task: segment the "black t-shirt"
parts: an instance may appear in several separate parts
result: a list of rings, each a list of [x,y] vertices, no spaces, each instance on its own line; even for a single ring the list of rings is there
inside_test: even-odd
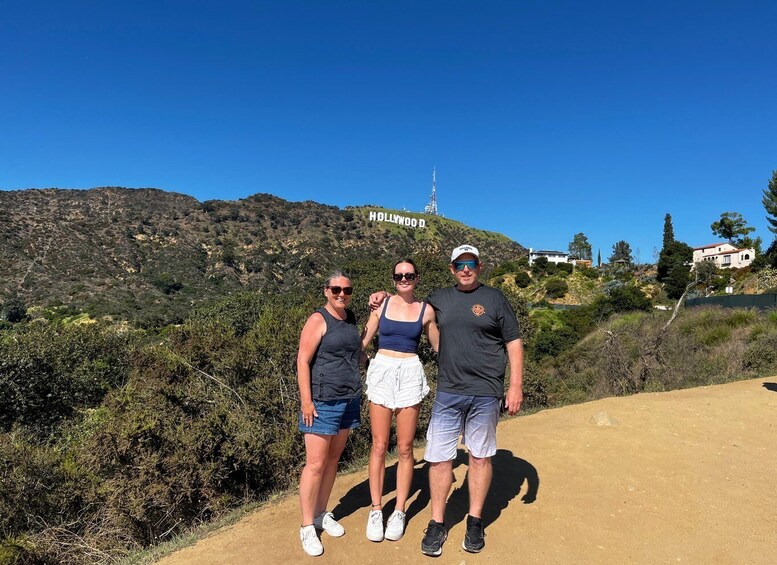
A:
[[[455,287],[444,288],[432,293],[426,300],[435,309],[440,336],[437,391],[468,395],[502,397],[504,393],[504,379],[507,360],[505,344],[521,337],[520,331],[514,311],[501,291],[482,285],[471,291],[463,291]]]

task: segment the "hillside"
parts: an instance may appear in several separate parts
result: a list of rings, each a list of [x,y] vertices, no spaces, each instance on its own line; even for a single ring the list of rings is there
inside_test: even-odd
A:
[[[0,192],[0,257],[0,299],[18,295],[28,306],[61,304],[98,315],[108,314],[153,325],[181,319],[195,303],[241,290],[268,292],[309,288],[319,283],[328,271],[368,261],[391,261],[400,256],[411,255],[444,262],[447,251],[465,240],[481,248],[487,268],[525,254],[525,248],[500,234],[470,228],[458,222],[434,216],[387,210],[372,206],[341,209],[308,201],[295,204],[265,193],[234,201],[211,200],[202,203],[190,196],[153,189],[108,188],[85,190],[36,189]],[[426,227],[418,228],[370,219],[370,211],[425,220]]]

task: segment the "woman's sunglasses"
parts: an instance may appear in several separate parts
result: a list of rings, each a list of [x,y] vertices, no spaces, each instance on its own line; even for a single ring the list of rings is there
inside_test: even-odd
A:
[[[461,260],[459,261],[453,261],[453,265],[456,271],[463,271],[465,267],[469,268],[470,270],[474,270],[478,265],[478,260]]]
[[[325,287],[330,290],[333,295],[338,295],[342,292],[343,294],[348,296],[352,295],[353,291],[353,287],[330,286]]]
[[[402,280],[404,278],[409,281],[412,281],[416,279],[416,273],[394,273],[392,277],[394,281],[398,282]]]

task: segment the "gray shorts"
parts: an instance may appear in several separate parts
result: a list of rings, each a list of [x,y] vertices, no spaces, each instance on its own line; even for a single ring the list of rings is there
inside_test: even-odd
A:
[[[428,463],[455,460],[459,437],[463,435],[463,444],[467,446],[469,453],[478,458],[490,457],[496,454],[496,429],[499,418],[501,398],[481,396],[462,395],[438,391],[436,395],[427,434],[427,444],[424,458]]]
[[[366,378],[367,397],[372,402],[393,410],[418,405],[428,393],[429,389],[422,365],[418,357],[398,358],[391,357],[378,353],[370,363]]]

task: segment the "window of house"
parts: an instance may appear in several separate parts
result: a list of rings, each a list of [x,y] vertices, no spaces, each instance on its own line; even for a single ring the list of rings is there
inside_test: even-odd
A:
[[[730,265],[731,263],[731,255],[724,255],[723,260],[723,265]]]

